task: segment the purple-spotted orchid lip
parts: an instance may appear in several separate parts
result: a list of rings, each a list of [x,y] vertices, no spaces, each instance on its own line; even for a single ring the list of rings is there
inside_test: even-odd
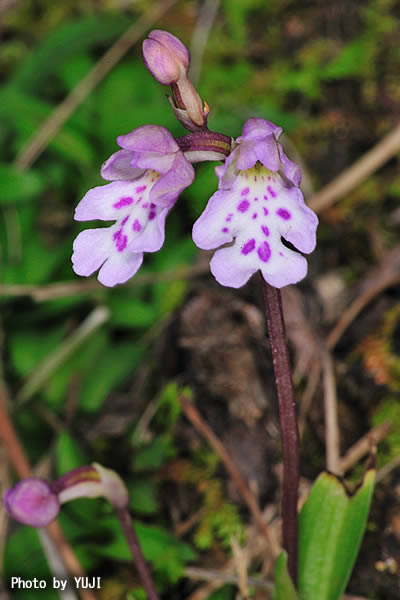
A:
[[[169,211],[184,188],[191,184],[194,178],[193,168],[168,130],[162,127],[147,125],[139,128],[127,135],[117,138],[122,149],[111,156],[102,167],[102,176],[112,182],[106,185],[90,189],[76,208],[75,219],[79,221],[95,220],[116,221],[111,227],[85,230],[79,234],[75,241],[72,259],[74,271],[79,275],[88,276],[99,269],[98,280],[108,287],[125,282],[135,274],[142,264],[144,252],[156,252],[162,247],[165,236],[165,221]]]
[[[204,249],[218,249],[211,261],[210,268],[217,281],[223,285],[237,288],[245,284],[253,273],[260,269],[265,281],[278,288],[300,281],[307,274],[307,262],[305,258],[282,243],[282,237],[302,253],[310,253],[315,247],[318,218],[305,204],[303,196],[298,186],[301,176],[300,168],[285,156],[278,141],[281,129],[262,119],[250,119],[243,128],[242,136],[236,140],[236,146],[223,165],[216,168],[216,173],[219,178],[219,189],[210,199],[205,210],[193,226],[193,239],[197,246]]]

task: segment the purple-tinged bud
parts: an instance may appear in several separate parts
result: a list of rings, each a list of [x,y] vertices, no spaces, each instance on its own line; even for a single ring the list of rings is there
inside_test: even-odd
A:
[[[36,527],[45,527],[57,517],[60,508],[60,504],[56,493],[53,492],[49,484],[44,480],[37,478],[27,478],[19,482],[14,488],[6,490],[3,497],[3,501],[6,511],[16,520],[24,524]]]
[[[183,74],[187,72],[190,60],[190,55],[188,50],[180,40],[168,32],[160,30],[154,30],[149,34],[149,38],[143,42],[143,57],[145,65],[159,83],[166,85],[170,85],[177,82]]]
[[[188,50],[180,40],[168,32],[160,30],[154,30],[149,34],[149,38],[143,42],[143,57],[145,65],[159,83],[171,86],[173,95],[173,108],[183,112],[183,120],[178,117],[184,126],[193,131],[206,125],[208,111],[204,110],[201,98],[187,76],[190,60],[190,55]]]

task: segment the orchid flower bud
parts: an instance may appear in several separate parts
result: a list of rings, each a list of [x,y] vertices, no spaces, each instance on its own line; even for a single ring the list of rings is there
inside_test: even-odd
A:
[[[170,85],[177,82],[182,75],[186,74],[189,66],[190,59],[190,55],[187,49],[178,38],[168,32],[160,30],[154,30],[149,34],[149,38],[143,42],[143,57],[145,65],[157,81],[163,85]]]
[[[18,522],[35,527],[44,527],[51,523],[58,515],[61,504],[79,498],[105,497],[116,509],[124,509],[128,507],[129,499],[127,488],[119,476],[113,471],[105,468],[95,462],[93,465],[79,467],[63,475],[52,484],[38,478],[28,478],[20,481],[14,488],[5,491],[3,500],[6,511]]]
[[[206,122],[208,111],[204,110],[201,98],[187,76],[190,60],[190,55],[188,50],[180,40],[168,32],[160,30],[154,30],[149,34],[149,38],[143,42],[143,57],[145,65],[158,82],[164,85],[170,85],[173,93],[173,109],[177,109],[185,112],[181,120],[182,124],[190,130],[195,130],[204,126]]]
[[[45,527],[55,519],[58,514],[60,507],[60,503],[57,495],[46,481],[38,478],[28,478],[20,481],[13,489],[6,490],[3,497],[3,503],[8,514],[18,521],[24,524],[36,527]]]

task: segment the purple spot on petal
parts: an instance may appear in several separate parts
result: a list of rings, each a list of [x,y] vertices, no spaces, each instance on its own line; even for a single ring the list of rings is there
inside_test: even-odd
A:
[[[270,234],[269,228],[267,226],[263,225],[262,224],[261,229],[265,236],[269,236]]]
[[[237,210],[242,213],[245,213],[248,209],[250,205],[250,203],[246,200],[244,200],[240,202],[241,203],[237,206]]]
[[[272,177],[268,176],[268,180],[271,180],[271,178]]]
[[[244,188],[241,192],[241,196],[247,195],[248,194],[250,190],[249,187]]]
[[[154,219],[156,216],[156,211],[152,209],[149,212],[149,213],[148,217],[149,221],[154,220]]]
[[[233,214],[234,213],[229,213],[226,218],[225,220],[226,222],[230,222],[232,220]]]
[[[265,180],[264,176],[261,177],[262,181],[266,181]]]
[[[254,197],[254,201],[258,202],[257,201],[260,199],[258,197]]]
[[[246,171],[245,176],[246,181],[248,178],[248,174]]]
[[[269,259],[271,255],[271,251],[268,242],[263,242],[263,244],[258,247],[257,252],[260,259],[264,262],[268,262]]]
[[[135,219],[135,220],[132,226],[132,230],[138,232],[140,232],[142,228],[142,227],[138,219]]]
[[[263,206],[263,211],[265,216],[267,216],[269,213],[268,209],[264,207]]]
[[[279,252],[279,255],[283,257],[285,255],[281,252]]]
[[[121,197],[119,201],[113,204],[113,207],[117,209],[120,209],[124,207],[124,206],[128,206],[133,203],[133,198],[131,197]]]
[[[221,231],[224,233],[230,232],[229,231],[229,229],[227,227],[223,227]]]
[[[254,182],[257,182],[257,176],[254,176]]]
[[[252,218],[255,219],[258,217],[258,213],[253,213]]]
[[[148,208],[149,204],[149,202],[148,204],[147,202],[142,205],[142,206],[144,209]]]
[[[283,208],[280,208],[280,209],[276,211],[276,214],[285,220],[289,220],[291,217],[291,213],[287,210]]]
[[[122,235],[122,229],[121,229],[114,233],[113,238],[118,251],[121,252],[126,248],[127,244],[127,239],[128,239],[126,235]]]
[[[253,251],[255,247],[255,239],[251,239],[246,242],[241,251],[242,253],[242,254],[246,255]]]
[[[273,199],[274,198],[275,198],[277,194],[276,193],[272,187],[273,186],[267,186],[267,190]]]
[[[140,193],[144,191],[144,189],[145,191],[147,187],[148,186],[145,185],[137,187],[135,191],[137,192],[135,193]]]
[[[123,227],[125,225],[129,218],[129,215],[127,215],[121,222],[121,227]]]

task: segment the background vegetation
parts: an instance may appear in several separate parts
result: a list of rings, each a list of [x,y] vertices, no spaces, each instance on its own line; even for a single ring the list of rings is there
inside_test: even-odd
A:
[[[199,90],[211,107],[210,128],[237,137],[246,118],[260,115],[284,127],[287,151],[304,167],[304,194],[309,198],[395,128],[400,112],[400,3],[393,0],[314,2],[279,0],[176,1],[161,17],[147,16],[156,4],[148,1],[98,0],[55,2],[48,0],[4,0],[0,4],[0,303],[1,377],[9,396],[7,406],[35,472],[51,479],[75,467],[95,460],[118,471],[131,490],[131,507],[146,556],[152,564],[163,598],[229,600],[238,594],[236,570],[243,563],[252,576],[271,578],[266,548],[255,550],[260,537],[249,525],[250,518],[213,450],[185,419],[179,402],[180,385],[189,386],[200,411],[219,434],[273,520],[278,504],[279,449],[268,348],[253,326],[262,302],[255,280],[238,294],[217,289],[190,237],[191,226],[217,186],[212,165],[199,165],[195,183],[185,191],[168,220],[166,243],[162,252],[147,256],[139,275],[126,285],[109,290],[73,275],[70,261],[72,242],[82,226],[73,221],[74,208],[87,189],[103,183],[98,172],[103,161],[117,149],[115,138],[145,123],[164,125],[176,135],[184,134],[171,113],[163,91],[142,65],[141,40],[151,28],[168,29],[190,46]],[[352,300],[372,294],[367,308],[354,319],[335,347],[334,358],[342,455],[373,426],[391,420],[392,428],[377,451],[378,468],[391,464],[377,489],[368,534],[348,592],[376,599],[398,598],[400,546],[398,472],[395,468],[400,449],[400,343],[399,263],[400,169],[395,157],[320,213],[319,246],[310,260],[310,275],[302,287],[301,303],[311,334],[323,342]],[[60,523],[88,573],[103,576],[99,599],[143,598],[117,523],[105,501],[82,499],[62,510]],[[0,540],[5,588],[11,575],[46,577],[50,574],[36,531],[7,522],[3,514]],[[93,88],[83,85],[83,100],[59,127],[53,126],[41,152],[35,150],[34,141],[54,111],[68,111],[72,101],[62,103],[110,47],[145,14],[148,22],[137,42]],[[305,487],[325,468],[323,399],[327,388],[317,387],[311,409],[301,404]],[[259,383],[266,394],[253,418],[248,415],[250,383],[233,357],[241,344],[252,354]],[[304,341],[302,322],[295,324],[302,341],[291,335],[300,398],[306,387],[308,368],[301,368],[299,348],[315,361],[318,353]],[[210,340],[212,335],[228,341],[229,353],[214,352],[208,360],[197,349]],[[240,594],[264,599],[268,591],[239,576]],[[14,478],[4,447],[0,456],[1,482],[6,488]],[[33,598],[33,592],[12,591],[12,598]],[[214,324],[203,317],[222,305]],[[44,600],[57,597],[51,589],[37,593]],[[351,464],[354,480],[362,471],[359,462]],[[217,570],[234,578],[222,586]],[[229,374],[230,385],[217,379],[224,370]],[[203,572],[196,578],[188,566],[195,565]],[[232,340],[227,335],[233,326],[239,337]],[[251,551],[247,563],[239,549]]]

